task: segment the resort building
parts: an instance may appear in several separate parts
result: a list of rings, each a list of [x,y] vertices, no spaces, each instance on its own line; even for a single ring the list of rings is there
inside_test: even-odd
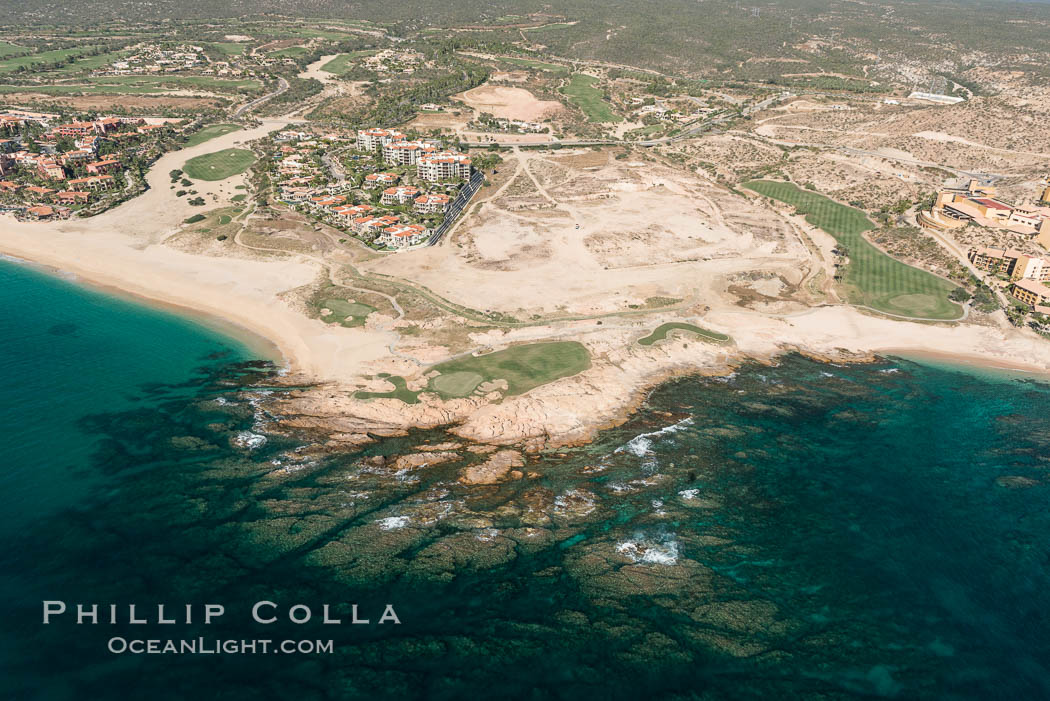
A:
[[[36,166],[41,177],[54,180],[60,180],[65,179],[65,172],[62,166],[52,161],[41,160]]]
[[[403,248],[414,245],[424,240],[427,236],[427,230],[422,225],[414,224],[388,227],[384,229],[384,232],[377,240],[395,248]]]
[[[1046,248],[1050,242],[1050,207],[1017,207],[994,197],[995,187],[990,185],[983,185],[972,179],[964,192],[948,190],[939,192],[933,207],[929,212],[920,212],[917,216],[919,224],[924,227],[944,231],[961,228],[969,224],[1004,230],[1032,239]]]
[[[451,199],[448,195],[442,194],[426,194],[416,198],[414,209],[417,213],[424,214],[443,213],[448,209]]]
[[[333,207],[345,204],[346,200],[346,197],[341,195],[320,195],[309,198],[312,206],[322,209],[329,209]]]
[[[87,172],[93,174],[103,174],[109,172],[114,169],[120,169],[121,165],[119,159],[110,157],[101,160],[89,163],[86,166]]]
[[[55,194],[55,200],[62,204],[74,204],[87,203],[91,194],[83,191],[61,191]]]
[[[1050,260],[1039,257],[1028,255],[1013,249],[1003,249],[980,247],[974,247],[968,253],[968,258],[976,267],[989,273],[1007,275],[1014,280],[1020,280],[1024,279],[1042,281],[1050,280]]]
[[[1010,292],[1013,297],[1033,308],[1045,307],[1050,299],[1050,288],[1040,282],[1033,280],[1021,280],[1013,283],[1010,287]]]
[[[405,166],[415,165],[422,157],[437,151],[436,147],[426,142],[420,141],[409,142],[404,141],[385,144],[382,149],[384,161],[389,164]]]
[[[107,190],[114,185],[115,181],[113,175],[99,175],[80,178],[72,179],[67,182],[70,187],[81,188],[87,188],[93,190]]]
[[[52,218],[55,214],[55,211],[52,207],[43,205],[30,207],[25,210],[27,215],[30,219],[39,220]]]
[[[314,189],[306,186],[291,186],[281,185],[280,190],[280,199],[287,202],[301,202],[310,199],[314,193]]]
[[[66,137],[77,138],[81,138],[97,133],[97,130],[94,122],[74,122],[73,123],[54,127],[51,132],[51,135],[56,138]]]
[[[360,218],[366,218],[373,211],[373,207],[363,204],[361,205],[345,205],[332,208],[331,212],[341,219],[345,224],[352,224],[353,220]]]
[[[363,151],[378,152],[385,146],[390,143],[400,141],[404,141],[406,137],[403,133],[394,130],[376,129],[369,129],[357,131],[357,148]]]
[[[418,188],[410,186],[399,186],[385,189],[381,199],[382,204],[387,206],[408,204],[414,200],[418,196],[420,192]]]
[[[392,185],[397,182],[400,178],[397,174],[389,173],[373,173],[365,176],[362,187],[366,189],[373,189],[377,187]]]
[[[396,225],[400,222],[400,217],[396,215],[386,215],[379,217],[372,217],[366,216],[354,220],[353,225],[354,229],[361,233],[377,233],[386,228]]]
[[[417,175],[420,179],[430,182],[455,179],[469,179],[471,171],[471,158],[464,154],[445,152],[426,156],[420,159],[417,165]]]
[[[73,164],[94,159],[95,155],[94,151],[85,149],[83,150],[74,150],[65,152],[61,155],[61,159],[64,164]]]

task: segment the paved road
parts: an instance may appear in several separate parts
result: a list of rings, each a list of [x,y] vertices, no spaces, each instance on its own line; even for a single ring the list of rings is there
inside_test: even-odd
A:
[[[346,147],[327,152],[323,155],[321,160],[328,169],[333,178],[337,180],[337,182],[342,183],[346,180],[346,175],[342,166],[337,159],[333,158],[343,152],[350,147]]]
[[[272,92],[255,99],[238,108],[233,114],[233,118],[239,118],[252,109],[266,101],[283,93],[290,87],[286,79],[282,77],[278,78],[279,84],[278,89]]]

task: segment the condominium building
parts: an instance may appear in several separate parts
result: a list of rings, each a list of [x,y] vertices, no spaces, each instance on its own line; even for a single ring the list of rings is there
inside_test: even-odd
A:
[[[362,186],[366,189],[373,189],[377,187],[392,185],[400,179],[398,175],[393,173],[373,173],[365,176]]]
[[[65,178],[65,173],[63,167],[52,161],[40,161],[37,166],[40,176],[49,179],[60,180]]]
[[[90,196],[90,192],[80,191],[61,191],[55,194],[55,200],[62,204],[68,204],[87,203]]]
[[[410,186],[396,186],[398,187],[387,188],[384,192],[381,198],[381,203],[388,206],[407,204],[415,199],[419,195],[420,191],[418,188]]]
[[[421,158],[417,164],[417,174],[420,179],[431,182],[454,179],[469,179],[471,171],[471,160],[469,156],[457,153],[443,152]]]
[[[1001,274],[1010,276],[1014,280],[1026,279],[1040,281],[1050,280],[1050,260],[1025,254],[1017,250],[980,247],[973,247],[968,254],[969,260],[978,268],[993,274]]]
[[[426,238],[428,232],[423,226],[415,224],[401,225],[384,228],[383,234],[376,239],[393,247],[402,248],[417,244]]]
[[[450,203],[451,199],[448,195],[442,194],[426,194],[416,198],[414,208],[417,213],[425,214],[442,213],[446,211]]]
[[[1010,287],[1010,292],[1012,296],[1023,303],[1033,307],[1040,307],[1045,306],[1050,299],[1050,288],[1040,282],[1033,280],[1020,280],[1013,283]]]
[[[357,149],[364,151],[378,152],[386,145],[393,142],[405,140],[406,136],[402,133],[394,130],[376,129],[369,129],[367,130],[358,130],[357,135]]]
[[[423,157],[437,151],[436,147],[428,142],[420,141],[399,141],[386,144],[382,148],[384,162],[393,165],[414,165]]]
[[[388,227],[394,226],[399,223],[400,217],[396,215],[387,215],[378,217],[363,216],[353,220],[353,228],[360,233],[377,233]]]

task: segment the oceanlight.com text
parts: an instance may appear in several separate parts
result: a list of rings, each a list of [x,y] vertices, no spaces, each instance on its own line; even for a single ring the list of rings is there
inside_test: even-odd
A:
[[[114,654],[259,654],[331,654],[334,650],[333,640],[283,640],[277,641],[269,639],[233,639],[225,640],[199,637],[191,639],[145,639],[114,637],[107,642],[107,649]]]

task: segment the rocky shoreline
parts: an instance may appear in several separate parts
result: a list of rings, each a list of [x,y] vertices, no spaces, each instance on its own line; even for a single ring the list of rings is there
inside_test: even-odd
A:
[[[269,383],[276,388],[289,387],[264,399],[265,410],[275,419],[269,430],[283,434],[313,437],[317,453],[333,453],[356,449],[386,438],[405,436],[414,430],[443,430],[473,446],[503,456],[497,461],[470,474],[463,483],[487,484],[492,474],[502,475],[522,465],[509,458],[509,454],[534,453],[588,445],[598,433],[624,424],[641,409],[653,391],[669,381],[688,376],[706,377],[730,375],[746,362],[774,366],[782,356],[792,353],[824,363],[872,363],[883,359],[877,354],[846,351],[830,354],[794,347],[784,347],[778,354],[766,356],[734,355],[708,365],[681,361],[639,377],[631,384],[577,395],[575,389],[597,388],[594,375],[609,377],[601,368],[559,380],[524,396],[504,398],[496,391],[480,398],[444,400],[432,393],[420,394],[420,404],[410,405],[395,399],[356,399],[338,383],[309,384],[309,378],[286,374]],[[590,413],[581,410],[585,405],[601,409]]]

